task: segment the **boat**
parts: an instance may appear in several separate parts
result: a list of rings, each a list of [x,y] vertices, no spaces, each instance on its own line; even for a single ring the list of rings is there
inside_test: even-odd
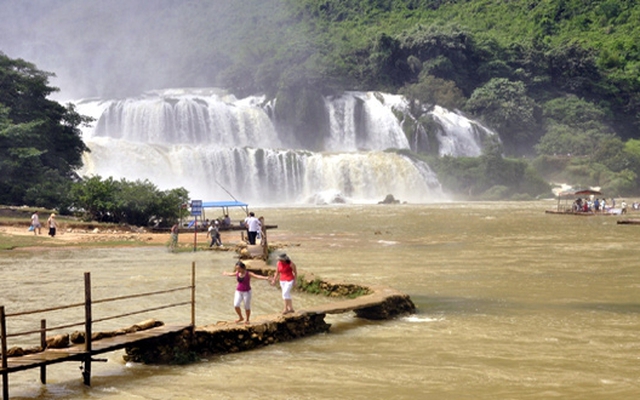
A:
[[[609,207],[605,209],[594,210],[590,208],[584,211],[581,207],[577,207],[577,205],[582,204],[582,200],[592,199],[597,196],[601,196],[602,192],[592,189],[583,189],[579,190],[564,191],[557,194],[557,206],[555,210],[545,210],[545,213],[550,214],[558,214],[582,216],[613,216],[623,214],[623,209]]]

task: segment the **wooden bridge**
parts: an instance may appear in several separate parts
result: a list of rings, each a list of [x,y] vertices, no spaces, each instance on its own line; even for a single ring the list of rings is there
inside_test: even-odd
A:
[[[85,385],[90,386],[91,372],[91,363],[95,361],[106,361],[93,358],[96,355],[132,346],[147,340],[183,331],[187,328],[193,329],[195,322],[195,263],[192,263],[191,285],[165,290],[97,300],[91,300],[91,289],[90,274],[85,272],[85,302],[81,303],[9,314],[5,312],[5,306],[0,307],[1,368],[3,392],[3,400],[9,400],[9,374],[15,372],[31,369],[40,368],[40,379],[42,383],[46,384],[46,365],[71,361],[78,361],[82,363],[82,374]],[[163,325],[141,330],[133,329],[127,332],[122,331],[115,335],[98,339],[93,339],[93,323],[174,307],[191,305],[191,319],[190,324]],[[148,309],[144,309],[98,319],[92,319],[92,304],[112,302],[122,300],[156,295],[185,290],[191,290],[191,301],[163,305]],[[32,314],[40,314],[75,307],[84,307],[85,318],[83,322],[48,328],[45,320],[41,320],[40,329],[25,332],[7,333],[7,318]],[[47,345],[46,332],[84,325],[84,343],[57,348]],[[40,333],[40,348],[36,351],[17,357],[9,356],[7,338],[31,335]]]

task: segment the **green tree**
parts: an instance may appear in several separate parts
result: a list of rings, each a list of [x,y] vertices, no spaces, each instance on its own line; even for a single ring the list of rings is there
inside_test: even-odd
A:
[[[628,161],[628,167],[633,171],[640,171],[640,140],[634,139],[629,139],[624,145],[624,151],[625,157]]]
[[[582,156],[593,155],[596,151],[600,151],[599,161],[603,161],[603,151],[599,149],[606,143],[613,138],[613,132],[607,124],[607,117],[604,110],[590,102],[572,95],[555,98],[543,104],[543,115],[547,128],[545,134],[535,146],[536,152],[540,155],[565,155]]]
[[[526,86],[521,82],[516,82],[503,78],[494,78],[481,87],[475,90],[466,105],[466,109],[481,118],[491,127],[497,130],[507,150],[513,153],[527,153],[531,145],[535,143],[538,137],[540,111],[535,101],[526,95]]]
[[[454,82],[445,80],[426,74],[420,76],[420,81],[414,84],[410,84],[400,89],[400,93],[404,95],[409,100],[410,104],[424,104],[431,107],[438,105],[450,109],[462,109],[466,100],[460,89],[457,88]],[[416,109],[413,114],[418,114]]]
[[[48,86],[48,79],[52,74],[38,70],[33,64],[20,59],[11,59],[0,52],[0,203],[14,205],[30,204],[53,208],[65,203],[65,184],[75,177],[74,171],[82,165],[82,153],[88,150],[81,138],[80,125],[89,122],[89,118],[79,115],[71,104],[65,107],[46,97],[58,89]],[[60,185],[52,188],[52,183]]]
[[[139,226],[144,226],[157,223],[161,226],[169,226],[178,221],[183,210],[182,205],[187,203],[189,198],[187,190],[182,188],[160,191],[154,184],[147,180],[128,181],[124,179],[117,181],[110,177],[104,180],[99,176],[87,177],[73,185],[71,192],[72,206],[83,213],[86,219],[104,222],[123,223]]]
[[[72,204],[74,208],[84,213],[85,219],[103,222],[114,222],[115,218],[116,204],[116,194],[118,186],[116,181],[111,177],[104,180],[99,176],[93,176],[84,179],[74,184],[71,191]]]

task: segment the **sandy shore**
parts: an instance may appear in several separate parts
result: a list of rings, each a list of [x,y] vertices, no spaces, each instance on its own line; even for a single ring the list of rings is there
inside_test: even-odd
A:
[[[159,233],[151,232],[141,228],[137,231],[129,231],[113,229],[85,229],[65,227],[63,222],[60,228],[56,231],[56,236],[52,238],[48,236],[48,229],[42,228],[39,236],[45,239],[50,240],[57,245],[72,246],[76,244],[104,242],[134,242],[141,245],[166,245],[170,239],[169,233]],[[23,226],[2,225],[0,228],[0,233],[15,236],[34,236],[34,232]],[[238,243],[240,240],[240,233],[239,231],[221,233],[223,243],[228,242]],[[187,232],[179,235],[179,244],[184,245],[193,244],[194,240],[194,232]],[[205,232],[197,232],[197,244],[204,244],[209,242]]]

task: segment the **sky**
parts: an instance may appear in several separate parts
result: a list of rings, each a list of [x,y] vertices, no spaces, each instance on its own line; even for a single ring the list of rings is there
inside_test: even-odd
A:
[[[0,51],[12,58],[21,58],[35,64],[38,69],[54,73],[56,77],[50,80],[51,85],[60,88],[59,99],[73,99],[93,97],[114,98],[137,95],[148,90],[190,86],[205,87],[216,86],[218,73],[230,65],[233,52],[239,50],[238,40],[252,41],[252,34],[259,34],[259,29],[243,33],[241,28],[247,21],[254,22],[279,0],[90,0],[0,0]]]

